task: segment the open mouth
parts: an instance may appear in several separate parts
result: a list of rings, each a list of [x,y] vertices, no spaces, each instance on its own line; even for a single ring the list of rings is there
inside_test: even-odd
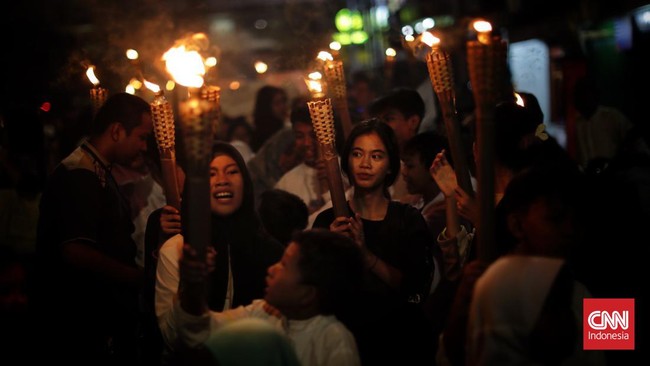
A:
[[[216,199],[232,199],[234,196],[232,192],[218,192],[212,195]]]

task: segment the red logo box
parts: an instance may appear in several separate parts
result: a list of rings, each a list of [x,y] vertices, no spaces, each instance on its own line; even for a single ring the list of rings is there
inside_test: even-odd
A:
[[[635,350],[634,329],[635,320],[634,310],[634,299],[591,299],[583,299],[583,349],[588,350]]]

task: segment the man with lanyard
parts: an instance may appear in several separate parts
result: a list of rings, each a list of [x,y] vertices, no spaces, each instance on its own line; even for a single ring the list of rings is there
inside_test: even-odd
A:
[[[37,282],[35,302],[38,316],[43,316],[42,323],[49,326],[44,328],[57,333],[47,340],[48,357],[71,364],[120,365],[136,363],[136,331],[138,323],[138,296],[144,273],[135,264],[136,245],[131,237],[133,227],[128,203],[122,195],[111,173],[113,163],[128,165],[147,149],[147,137],[153,131],[149,104],[140,98],[126,93],[119,93],[110,97],[96,114],[87,139],[55,168],[47,183],[41,200],[37,239]]]

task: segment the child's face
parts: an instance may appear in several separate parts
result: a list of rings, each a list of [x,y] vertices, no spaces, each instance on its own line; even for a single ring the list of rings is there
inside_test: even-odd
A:
[[[393,129],[400,147],[402,146],[417,133],[417,130],[419,122],[419,117],[415,116],[409,117],[408,118],[401,112],[399,110],[390,108],[385,111],[378,116],[380,118]]]
[[[427,189],[433,185],[436,185],[435,181],[431,178],[428,167],[425,167],[420,159],[419,153],[404,155],[401,173],[406,183],[409,194],[421,194],[427,191]]]
[[[269,267],[266,279],[267,286],[265,290],[266,294],[264,298],[269,304],[275,307],[281,312],[285,314],[290,313],[289,309],[293,309],[301,307],[305,302],[307,297],[308,291],[312,290],[311,286],[302,284],[301,279],[301,273],[298,267],[299,258],[300,254],[299,247],[295,242],[291,242],[284,251],[284,254],[280,261]]]
[[[355,186],[364,189],[374,189],[383,186],[384,180],[390,169],[389,157],[384,144],[379,136],[374,132],[369,134],[361,135],[357,137],[350,152],[348,159],[350,169]]]

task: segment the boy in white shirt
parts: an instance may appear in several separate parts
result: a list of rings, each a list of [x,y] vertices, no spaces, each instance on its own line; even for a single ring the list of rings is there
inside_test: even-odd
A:
[[[356,342],[351,332],[333,315],[340,309],[350,293],[354,290],[362,278],[363,262],[359,248],[348,238],[336,233],[317,229],[298,232],[285,251],[282,259],[268,269],[266,294],[263,300],[255,300],[252,304],[221,312],[208,312],[203,292],[205,280],[211,260],[207,263],[197,262],[194,250],[186,243],[183,257],[180,261],[182,290],[174,306],[172,317],[178,331],[179,341],[192,348],[200,348],[207,338],[222,325],[239,319],[252,317],[265,319],[289,337],[293,344],[301,365],[360,365]]]

